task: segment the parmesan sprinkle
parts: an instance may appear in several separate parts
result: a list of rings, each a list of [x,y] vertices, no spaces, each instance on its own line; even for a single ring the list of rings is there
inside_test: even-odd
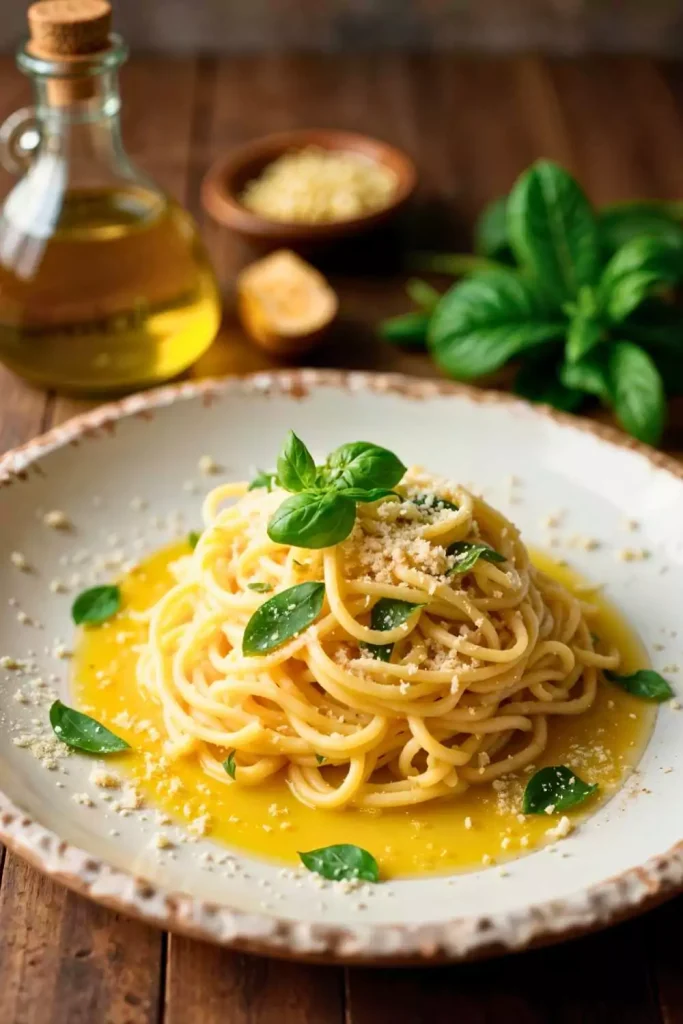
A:
[[[68,530],[71,526],[71,522],[65,513],[61,510],[56,509],[46,512],[43,516],[43,523],[50,528],[60,530]]]

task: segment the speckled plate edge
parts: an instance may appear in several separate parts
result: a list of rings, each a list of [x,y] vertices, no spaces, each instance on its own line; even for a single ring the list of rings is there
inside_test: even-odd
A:
[[[683,890],[683,840],[659,857],[568,898],[531,906],[515,913],[455,918],[440,925],[365,925],[349,928],[305,924],[270,914],[248,914],[184,894],[170,892],[114,867],[65,842],[25,814],[0,791],[0,841],[50,877],[97,902],[160,927],[249,952],[310,961],[386,965],[398,962],[428,964],[482,958],[574,937],[640,913]],[[279,393],[303,399],[312,388],[327,387],[374,393],[392,392],[423,401],[437,395],[460,395],[479,403],[530,409],[527,403],[504,394],[438,380],[420,380],[400,375],[318,370],[294,370],[235,378],[186,382],[134,395],[83,414],[0,457],[0,488],[26,479],[31,468],[39,469],[39,460],[50,451],[95,435],[125,416],[151,417],[156,409],[184,398],[199,397],[207,404],[226,392]],[[659,468],[683,480],[683,465],[609,427],[583,420],[543,407],[532,407],[535,415],[549,417],[568,428],[590,433],[615,446],[634,450]]]

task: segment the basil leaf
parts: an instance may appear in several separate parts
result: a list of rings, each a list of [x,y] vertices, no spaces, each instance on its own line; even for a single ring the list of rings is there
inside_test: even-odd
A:
[[[317,754],[314,756],[316,757],[316,761],[318,765],[321,765],[326,762],[327,758],[323,755]]]
[[[565,411],[575,411],[583,402],[584,396],[581,390],[566,386],[559,377],[558,357],[554,352],[528,355],[515,377],[514,386],[515,393],[534,403],[546,404]]]
[[[478,542],[457,541],[449,545],[446,551],[447,555],[455,557],[454,563],[445,575],[462,574],[471,570],[480,558],[493,563],[503,563],[507,559],[488,545]]]
[[[598,790],[598,785],[586,783],[572,772],[568,767],[562,765],[543,768],[534,774],[525,787],[522,808],[523,814],[540,814],[547,813],[547,809],[552,807],[554,812],[561,812],[581,803]]]
[[[87,624],[92,625],[101,623],[114,616],[121,606],[121,595],[120,588],[116,585],[104,585],[91,588],[81,593],[72,604],[71,612],[73,621],[76,625]]]
[[[360,441],[342,445],[330,454],[326,465],[329,484],[339,491],[348,488],[393,488],[401,480],[407,468],[391,451],[371,443]]]
[[[57,699],[51,706],[49,716],[53,731],[60,740],[72,748],[85,752],[104,755],[129,749],[129,744],[91,717],[67,706]]]
[[[305,492],[293,495],[282,503],[270,519],[267,532],[270,539],[278,543],[305,548],[318,549],[335,545],[344,540],[352,532],[356,514],[355,501],[335,491],[315,494]]]
[[[662,379],[652,359],[644,350],[629,342],[621,341],[611,346],[608,367],[608,381],[609,397],[618,420],[622,427],[632,435],[644,442],[655,445],[660,441],[663,432],[666,414],[666,403]]]
[[[291,429],[278,457],[277,464],[277,475],[280,486],[291,492],[300,492],[315,485],[316,479],[316,469],[314,461],[310,453],[304,444]]]
[[[417,311],[385,319],[379,326],[379,332],[382,337],[396,345],[407,348],[422,348],[426,345],[427,334],[430,318],[428,313],[421,311]]]
[[[223,763],[223,767],[228,775],[234,780],[236,775],[235,750],[231,750]]]
[[[339,844],[304,852],[299,852],[299,856],[302,862],[307,869],[320,875],[326,879],[335,881],[344,880],[354,880],[358,879],[374,883],[379,881],[379,868],[376,860],[369,852],[357,846],[346,844]]]
[[[353,487],[340,489],[338,493],[350,498],[357,502],[368,503],[372,503],[387,497],[394,496],[400,497],[394,490],[387,488],[374,488],[368,489]]]
[[[251,617],[244,631],[242,651],[245,656],[260,655],[274,650],[287,640],[304,630],[317,618],[322,609],[325,593],[324,582],[305,582],[282,591],[263,603]]]
[[[627,242],[616,252],[607,265],[601,277],[599,291],[601,302],[613,323],[618,323],[631,314],[655,289],[665,285],[672,285],[683,279],[683,231],[677,243],[646,236],[637,237]]]
[[[406,292],[413,303],[429,314],[432,311],[441,297],[441,293],[436,290],[433,286],[421,279],[417,278],[411,278],[406,284]]]
[[[194,550],[201,536],[201,532],[197,531],[190,531],[187,536],[187,541],[191,549]]]
[[[607,400],[609,392],[609,382],[607,365],[609,354],[609,346],[603,346],[599,349],[591,352],[577,363],[565,363],[560,369],[560,381],[568,389],[595,395],[603,400]]]
[[[683,243],[683,228],[663,203],[651,202],[627,202],[604,207],[598,214],[599,233],[603,250],[609,257],[619,248],[636,237],[647,235],[668,242]]]
[[[513,270],[502,269],[485,272],[456,284],[442,297],[431,319],[427,343],[437,364],[449,375],[465,381],[493,372],[514,356],[540,344],[564,336],[565,318],[559,311],[549,312],[530,284]]]
[[[630,675],[621,676],[609,671],[604,673],[607,679],[633,695],[645,699],[659,702],[674,698],[674,692],[670,685],[658,672],[648,669],[641,669]]]
[[[371,626],[373,630],[384,631],[391,630],[404,623],[416,609],[422,607],[422,605],[389,598],[380,598],[371,609]],[[393,643],[381,645],[370,644],[361,641],[359,647],[366,651],[379,660],[389,662],[393,649]]]
[[[409,500],[418,507],[423,508],[427,511],[436,511],[447,510],[458,511],[458,506],[436,494],[429,492],[426,492],[411,496]]]
[[[531,166],[515,183],[508,199],[507,224],[512,249],[519,264],[533,279],[541,291],[553,302],[558,304],[577,295],[582,285],[593,284],[598,278],[600,263],[598,228],[592,208],[580,186],[563,168],[549,161],[542,160]]]
[[[474,236],[474,248],[476,253],[511,264],[515,262],[510,246],[507,222],[507,197],[503,196],[490,202],[484,209],[475,225]]]
[[[277,476],[275,473],[263,471],[258,471],[257,475],[250,483],[248,487],[249,491],[260,488],[264,488],[269,492],[271,491],[273,486],[277,484]]]
[[[596,317],[579,312],[570,319],[567,335],[567,340],[565,350],[567,359],[570,363],[577,362],[602,341],[605,333],[603,326]]]
[[[267,593],[272,591],[273,589],[272,585],[264,582],[255,582],[247,584],[247,588],[257,593]]]

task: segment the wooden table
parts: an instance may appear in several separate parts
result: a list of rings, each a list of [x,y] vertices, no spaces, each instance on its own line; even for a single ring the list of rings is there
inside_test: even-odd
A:
[[[376,340],[372,327],[380,316],[405,309],[397,258],[406,245],[465,244],[467,227],[484,201],[507,190],[516,174],[539,155],[555,158],[578,173],[597,203],[638,196],[680,198],[683,179],[683,64],[659,66],[641,59],[545,61],[536,58],[274,57],[262,58],[134,60],[124,72],[124,132],[131,154],[198,216],[226,292],[227,312],[220,339],[194,373],[244,373],[272,365],[242,337],[232,313],[233,277],[246,255],[234,240],[200,214],[197,188],[208,163],[221,148],[268,131],[310,125],[351,128],[377,134],[408,149],[417,158],[423,179],[419,206],[396,236],[341,254],[331,272],[342,298],[343,320],[333,342],[313,358],[318,364],[434,373],[426,357],[399,353]],[[89,903],[36,873],[0,846],[0,1024],[396,1024],[591,1024],[682,1024],[683,976],[680,935],[683,922],[683,898],[640,919],[571,944],[488,963],[447,969],[371,971],[302,966],[251,958],[162,933]],[[31,389],[0,367],[0,450],[14,446],[82,409],[85,404]],[[9,58],[0,61],[0,116],[27,101],[26,85]],[[673,409],[666,447],[683,454],[683,405]]]

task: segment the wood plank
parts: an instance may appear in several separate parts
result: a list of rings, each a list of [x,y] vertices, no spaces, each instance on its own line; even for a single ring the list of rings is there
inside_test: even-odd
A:
[[[645,951],[638,921],[586,939],[551,948],[479,964],[431,970],[349,971],[347,994],[347,1024],[394,1024],[400,1006],[400,1019],[407,1024],[452,1024],[457,1020],[472,1024],[497,1024],[500,1020],[519,1024],[660,1024],[658,1005],[647,980]]]
[[[649,968],[658,998],[663,1024],[683,1024],[683,975],[680,968],[680,932],[683,915],[683,896],[669,903],[643,918],[641,925],[642,933],[649,952]]]
[[[36,872],[20,859],[8,855],[0,897],[0,1020],[9,1024],[132,1024],[155,1024],[158,1018],[161,945],[159,932],[89,902]]]
[[[330,1024],[342,1024],[342,972],[334,968],[315,967],[243,955],[171,935],[167,979],[165,1024],[187,1024],[196,1020],[202,1024]]]

